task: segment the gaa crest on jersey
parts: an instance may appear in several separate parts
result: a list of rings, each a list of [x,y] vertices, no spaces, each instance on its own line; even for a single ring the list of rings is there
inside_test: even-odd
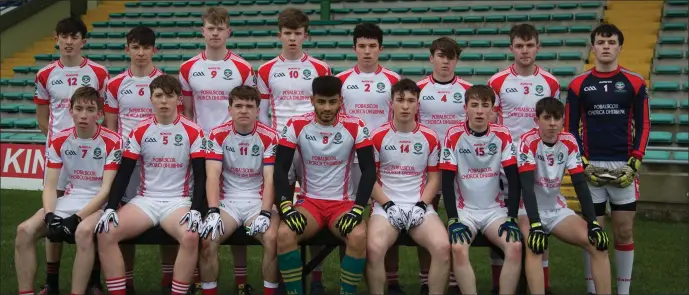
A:
[[[342,136],[340,132],[337,132],[333,138],[333,143],[336,144],[341,144],[342,142]]]
[[[626,92],[625,88],[625,84],[622,82],[616,82],[614,86],[615,86],[615,92],[623,93]]]
[[[304,69],[302,73],[303,79],[306,80],[310,80],[312,79],[311,74],[312,74],[310,70],[308,69]]]
[[[369,136],[369,131],[367,127],[363,127],[363,133],[367,139],[368,137],[369,139],[370,134]]]
[[[98,147],[94,149],[93,154],[93,159],[102,159],[102,150]]]
[[[377,92],[378,93],[384,93],[385,91],[385,84],[381,82],[380,82],[376,84]]]
[[[451,153],[449,149],[447,148],[446,147],[443,151],[443,160],[449,161],[450,159]]]
[[[543,93],[544,89],[542,85],[538,85],[535,87],[536,95],[537,96],[541,96],[545,95]]]
[[[462,94],[458,92],[456,92],[455,94],[454,92],[453,99],[454,99],[454,103],[461,103],[462,101]]]
[[[124,149],[127,150],[130,148],[131,144],[131,142],[129,138],[127,138],[124,145]]]
[[[228,80],[232,80],[232,77],[231,77],[233,73],[231,69],[225,69],[223,75],[224,73],[224,75],[223,79]]]
[[[81,86],[88,86],[88,84],[91,80],[91,77],[87,75],[83,76],[82,77],[82,83],[83,85]]]
[[[490,143],[488,146],[488,154],[491,155],[495,155],[497,152],[497,145],[494,143]]]
[[[422,154],[422,148],[423,148],[421,143],[415,143],[414,146],[414,151],[413,153],[418,155]]]
[[[250,155],[254,156],[258,156],[260,155],[259,146],[255,144],[254,144],[252,148],[252,154]]]
[[[517,149],[515,145],[513,145],[515,144],[511,145],[511,154],[514,156],[518,155],[517,154]]]
[[[561,152],[559,152],[557,156],[557,159],[558,163],[556,164],[560,165],[564,164],[564,154]]]
[[[175,141],[174,145],[177,146],[181,146],[182,144],[182,142],[183,138],[181,134],[176,134],[175,137]]]
[[[208,142],[206,138],[204,138],[206,137],[202,138],[201,150],[206,150],[207,148],[207,142]]]
[[[528,159],[528,157],[526,153],[521,153],[519,156],[520,160],[524,162],[526,162]]]
[[[209,151],[213,149],[214,143],[213,145],[213,141],[209,140],[207,140],[207,150],[209,150]]]
[[[120,164],[122,155],[122,150],[116,150],[113,155],[113,161]]]

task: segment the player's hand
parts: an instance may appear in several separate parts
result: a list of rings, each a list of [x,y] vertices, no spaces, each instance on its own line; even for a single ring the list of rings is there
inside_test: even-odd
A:
[[[392,201],[389,201],[382,205],[387,215],[388,219],[392,226],[396,228],[397,230],[401,231],[405,230],[407,224],[408,216],[401,208]]]
[[[305,231],[307,223],[305,216],[301,213],[293,208],[291,201],[283,201],[280,205],[281,216],[283,220],[291,230],[295,232],[300,235]]]
[[[187,231],[195,232],[199,232],[203,227],[202,215],[199,211],[191,209],[191,210],[186,213],[180,220],[179,224],[182,225],[187,224]]]
[[[451,244],[467,244],[471,243],[473,235],[469,227],[464,224],[457,218],[452,218],[448,220],[448,230]]]
[[[424,218],[426,211],[427,205],[422,201],[418,201],[415,205],[411,210],[409,214],[409,217],[407,222],[406,229],[408,231],[412,228],[417,226],[423,223]]]
[[[597,187],[603,186],[609,183],[610,180],[599,176],[600,175],[608,174],[609,170],[605,168],[595,166],[590,164],[586,157],[582,157],[582,161],[584,168],[584,174],[586,177],[588,182],[593,185]]]
[[[113,209],[106,209],[104,213],[96,225],[94,232],[97,233],[101,233],[106,232],[106,234],[109,230],[109,223],[112,222],[113,226],[117,227],[119,223],[119,220],[116,211]]]
[[[61,242],[60,236],[62,232],[61,228],[63,219],[51,212],[45,214],[44,221],[46,225],[47,231],[47,238],[52,242]]]
[[[79,224],[82,220],[77,214],[74,214],[62,220],[62,229],[64,233],[64,235],[68,236],[70,235],[74,235]]]
[[[588,223],[588,239],[591,245],[595,246],[597,250],[602,251],[607,251],[609,244],[609,237],[607,233],[602,229],[597,221],[592,222]]]
[[[339,230],[342,237],[346,237],[350,233],[351,233],[354,228],[362,222],[363,218],[363,214],[364,208],[358,205],[354,205],[350,211],[343,216],[337,221],[336,226]]]
[[[613,171],[613,175],[614,174],[618,175],[618,178],[609,182],[617,187],[624,188],[629,186],[633,183],[637,173],[641,165],[641,161],[634,157],[630,157],[627,164]]]
[[[247,235],[251,236],[255,236],[258,234],[262,234],[266,232],[270,225],[271,221],[271,217],[272,215],[270,211],[265,210],[261,210],[260,213],[254,220],[250,226],[245,227]]]
[[[520,242],[523,240],[523,236],[518,226],[517,218],[512,217],[508,217],[504,223],[500,225],[498,230],[499,238],[506,234],[505,241],[510,243],[510,239],[512,242]]]
[[[542,222],[532,222],[530,225],[528,240],[527,242],[528,246],[534,254],[543,254],[546,249],[547,251],[548,245],[548,236],[545,231],[541,223]]]
[[[224,224],[222,219],[220,215],[219,207],[210,207],[207,213],[205,220],[201,229],[199,233],[201,238],[207,239],[210,234],[211,240],[215,240],[220,236],[224,235]]]

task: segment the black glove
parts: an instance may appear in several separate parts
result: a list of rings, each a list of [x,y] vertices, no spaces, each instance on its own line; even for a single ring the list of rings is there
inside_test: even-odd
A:
[[[609,237],[607,233],[602,229],[597,221],[593,221],[588,223],[588,238],[591,245],[595,246],[597,250],[601,251],[605,251],[608,249],[609,241]]]
[[[542,222],[532,222],[530,225],[529,235],[528,238],[527,245],[531,250],[535,254],[543,254],[546,249],[547,251],[548,245],[548,236],[545,231],[541,223]]]
[[[510,240],[513,242],[522,242],[523,237],[521,232],[518,226],[518,222],[516,218],[512,217],[508,217],[504,223],[500,225],[498,230],[499,238],[506,234],[505,238],[506,242],[510,242]]]
[[[51,212],[45,214],[44,221],[46,225],[47,231],[46,237],[52,242],[62,242],[62,238],[61,236],[63,232],[61,228],[63,219]]]
[[[363,218],[362,216],[364,209],[362,206],[354,205],[350,211],[339,219],[336,225],[340,232],[342,237],[346,237],[356,226],[362,222]]]
[[[290,229],[298,234],[303,234],[306,228],[307,221],[304,215],[298,211],[293,208],[291,201],[283,201],[280,205],[280,215],[284,221]]]
[[[77,214],[74,214],[62,220],[62,229],[64,233],[65,236],[73,236],[76,232],[76,230],[79,224],[82,220]]]
[[[473,235],[471,231],[468,226],[461,222],[459,218],[450,218],[448,221],[448,230],[450,242],[452,244],[468,244],[472,243]]]

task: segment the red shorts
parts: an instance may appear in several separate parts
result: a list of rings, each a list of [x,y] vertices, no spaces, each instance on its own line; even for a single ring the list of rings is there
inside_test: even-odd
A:
[[[295,207],[303,207],[310,213],[317,222],[320,228],[326,226],[331,227],[335,221],[336,222],[339,216],[351,210],[354,204],[354,201],[335,200],[325,200],[310,198],[299,194]]]

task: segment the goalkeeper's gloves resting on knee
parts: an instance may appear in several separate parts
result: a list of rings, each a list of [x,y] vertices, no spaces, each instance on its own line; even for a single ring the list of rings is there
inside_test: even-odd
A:
[[[119,223],[119,220],[116,211],[113,209],[106,209],[104,213],[96,225],[94,232],[97,233],[101,233],[106,232],[106,234],[109,230],[109,223],[112,222],[113,226],[117,227]]]
[[[205,221],[203,222],[203,226],[199,233],[201,238],[207,239],[210,234],[212,240],[216,240],[220,236],[224,235],[224,224],[222,218],[221,220],[220,212],[218,207],[212,207],[208,210]]]
[[[280,205],[280,210],[281,216],[283,220],[292,231],[302,235],[306,228],[307,221],[304,215],[298,211],[294,209],[291,201],[285,200]]]
[[[63,219],[51,212],[45,214],[44,221],[46,225],[47,231],[46,237],[52,242],[61,242],[61,236],[62,232],[63,232],[61,228]]]
[[[251,236],[255,236],[258,234],[262,234],[266,232],[270,225],[272,213],[266,210],[261,210],[259,215],[253,221],[250,226],[245,227],[247,235]]]
[[[598,176],[600,175],[609,173],[608,169],[591,165],[589,163],[588,158],[581,156],[582,162],[584,169],[584,174],[586,177],[588,182],[593,185],[597,187],[603,186],[607,184],[611,180],[604,178]]]
[[[473,235],[469,227],[460,221],[459,218],[450,218],[448,221],[448,228],[450,243],[453,244],[467,244],[471,243]]]
[[[354,228],[362,222],[363,218],[363,214],[364,208],[358,205],[354,205],[350,211],[340,218],[336,224],[336,226],[339,230],[342,237],[346,237],[350,233],[351,233]]]
[[[412,208],[409,214],[408,223],[407,221],[406,230],[408,231],[412,228],[417,226],[423,223],[424,217],[426,212],[427,204],[422,201],[418,201]]]
[[[619,175],[617,179],[611,181],[611,185],[612,184],[618,187],[623,188],[630,186],[633,183],[637,173],[641,165],[641,160],[634,157],[630,157],[626,165],[614,170],[613,174]]]
[[[602,229],[597,221],[593,221],[588,223],[588,239],[591,245],[595,246],[597,250],[602,251],[607,251],[609,244],[609,237],[607,233]]]
[[[408,222],[409,217],[407,213],[406,213],[397,205],[393,201],[389,201],[382,205],[387,215],[389,221],[393,227],[400,231],[404,231]]]
[[[527,244],[528,246],[534,254],[543,254],[546,249],[547,251],[548,245],[548,236],[545,231],[540,221],[531,222]]]
[[[64,232],[64,234],[68,236],[70,235],[74,235],[79,224],[82,220],[77,214],[74,214],[62,220],[62,228]]]
[[[199,232],[203,227],[203,223],[201,213],[196,210],[192,209],[186,213],[180,220],[179,224],[182,225],[187,224],[187,228],[186,226],[187,231],[194,232]]]
[[[499,226],[498,230],[499,238],[506,234],[505,238],[506,242],[521,242],[523,238],[520,229],[519,230],[517,219],[513,217],[508,217],[504,223]]]

